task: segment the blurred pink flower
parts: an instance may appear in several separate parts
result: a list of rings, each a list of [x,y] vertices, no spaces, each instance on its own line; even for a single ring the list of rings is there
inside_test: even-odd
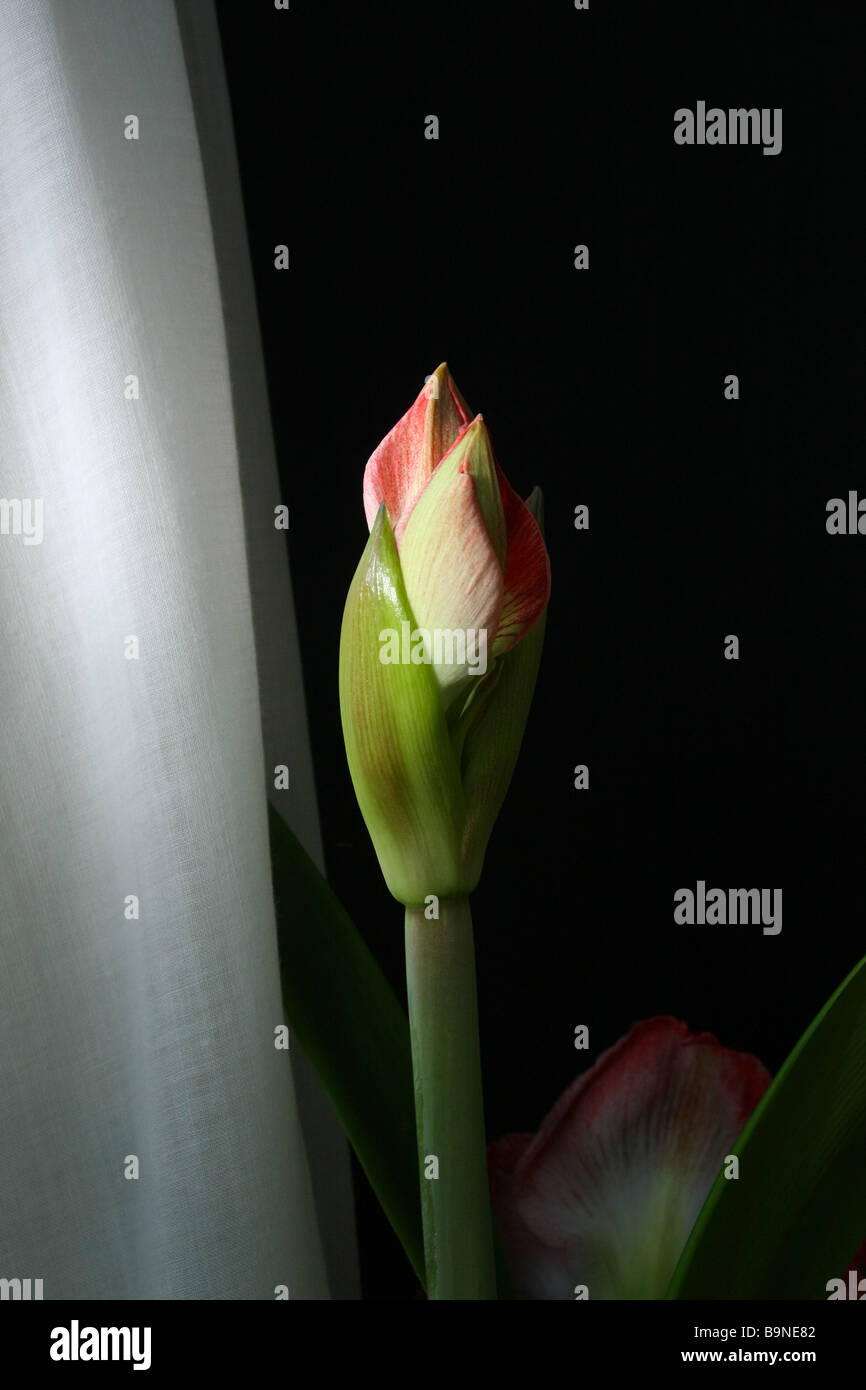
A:
[[[577,1285],[586,1285],[590,1299],[661,1299],[705,1199],[737,1137],[772,1079],[762,1063],[752,1055],[726,1049],[709,1033],[692,1034],[686,1024],[667,1016],[638,1023],[565,1091],[535,1136],[512,1134],[488,1146],[491,1194],[518,1299],[574,1299]]]

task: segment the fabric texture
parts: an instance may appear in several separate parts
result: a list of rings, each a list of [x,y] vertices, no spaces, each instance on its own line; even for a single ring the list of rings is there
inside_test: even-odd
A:
[[[119,6],[114,0],[6,0],[0,11],[0,831],[0,1277],[43,1279],[45,1298],[272,1298],[281,1284],[295,1300],[330,1296],[289,1056],[273,1044],[282,1020],[267,837],[265,766],[237,440],[221,297],[202,163],[177,17],[169,0]],[[291,712],[304,739],[303,707]]]

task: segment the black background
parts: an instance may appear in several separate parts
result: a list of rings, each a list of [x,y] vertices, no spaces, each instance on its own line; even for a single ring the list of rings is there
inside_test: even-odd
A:
[[[289,544],[329,878],[397,989],[403,994],[402,910],[388,895],[353,795],[340,734],[336,665],[342,605],[367,535],[360,493],[365,460],[444,359],[474,411],[483,410],[502,466],[520,493],[542,486],[553,581],[545,656],[521,759],[474,898],[488,1135],[534,1130],[570,1080],[640,1019],[668,1012],[777,1068],[806,1025],[863,951],[861,897],[866,537],[827,536],[826,501],[866,487],[863,459],[863,7],[720,4],[573,8],[573,4],[300,4],[221,2],[218,8],[232,99],[283,491],[292,516]],[[783,107],[783,152],[772,158],[756,147],[676,147],[673,111],[706,105]],[[675,925],[672,893],[702,878],[711,886],[783,888],[783,930]],[[416,1281],[359,1171],[355,1172],[366,1297],[412,1297]],[[573,1051],[576,1024],[590,1025],[590,1054]],[[574,764],[589,764],[590,790],[573,790]],[[273,247],[290,246],[291,270],[274,270]],[[573,530],[576,504],[590,506],[590,531]],[[740,661],[722,658],[726,634],[740,636]],[[739,375],[740,401],[723,399],[725,374]],[[575,244],[589,245],[590,270],[573,269]],[[439,116],[439,142],[424,139],[426,115]]]

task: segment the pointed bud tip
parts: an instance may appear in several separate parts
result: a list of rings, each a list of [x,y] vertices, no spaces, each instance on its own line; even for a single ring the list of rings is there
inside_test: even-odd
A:
[[[478,470],[479,465],[483,467],[492,466],[492,443],[483,415],[479,413],[460,430],[454,449],[460,448],[462,456],[459,471],[472,475]]]
[[[385,500],[379,504],[369,535],[368,544],[372,546],[373,550],[380,546],[386,537],[393,541],[393,529]]]
[[[535,521],[543,535],[544,533],[544,513],[543,494],[540,488],[536,485],[526,499],[525,504]]]
[[[446,384],[450,377],[450,372],[446,361],[442,361],[435,369],[435,370],[425,377],[424,388],[428,395],[433,391],[437,393],[442,386]]]
[[[460,435],[461,438],[474,437],[482,433],[488,434],[486,423],[482,414],[478,413],[461,428]]]

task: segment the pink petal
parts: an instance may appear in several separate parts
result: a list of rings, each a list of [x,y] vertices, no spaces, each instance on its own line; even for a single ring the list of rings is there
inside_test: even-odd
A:
[[[497,1215],[497,1225],[507,1254],[509,1270],[518,1296],[521,1290],[531,1289],[533,1298],[554,1300],[561,1297],[561,1289],[569,1280],[565,1252],[561,1247],[548,1245],[536,1236],[522,1218],[515,1199],[514,1174],[518,1163],[533,1139],[533,1135],[513,1134],[489,1144],[487,1148],[488,1171],[492,1206]]]
[[[504,582],[505,594],[493,650],[497,656],[508,650],[534,626],[545,610],[550,596],[550,565],[543,537],[534,517],[514,490],[497,463],[497,468],[507,533],[507,546]]]
[[[480,416],[462,434],[435,471],[410,514],[400,546],[400,560],[407,596],[417,627],[432,632],[484,633],[485,657],[498,627],[503,595],[503,573],[480,506],[473,477],[463,469],[469,451],[486,448],[487,438]],[[446,704],[464,689],[469,676],[466,662],[434,665]]]
[[[520,1220],[537,1243],[556,1251],[556,1271],[522,1288],[527,1297],[551,1297],[543,1291],[555,1279],[559,1298],[573,1298],[575,1284],[587,1284],[590,1298],[661,1298],[701,1206],[735,1140],[771,1079],[757,1058],[723,1048],[711,1034],[692,1034],[685,1024],[666,1017],[639,1023],[564,1093],[514,1167],[511,1196]]]
[[[379,445],[370,458],[365,469],[363,495],[368,526],[371,530],[380,505],[384,499],[395,538],[399,542],[411,509],[436,467],[470,419],[469,410],[444,363],[436,369],[410,408]]]

